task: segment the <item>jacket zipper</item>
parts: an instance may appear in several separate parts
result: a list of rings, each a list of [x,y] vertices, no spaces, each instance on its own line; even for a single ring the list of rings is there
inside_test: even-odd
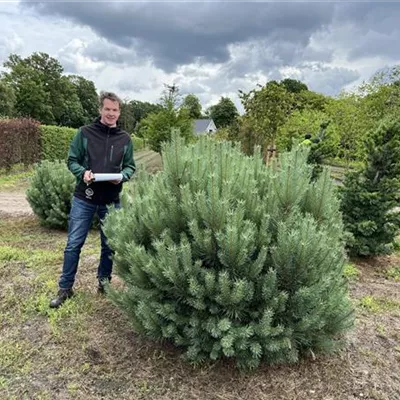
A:
[[[104,164],[104,168],[106,168],[107,164],[107,159],[108,149],[108,145],[110,134],[109,135],[110,129],[108,129],[107,136],[107,138],[105,146],[105,151]]]
[[[112,162],[113,150],[113,145],[111,146],[110,157],[110,162]]]

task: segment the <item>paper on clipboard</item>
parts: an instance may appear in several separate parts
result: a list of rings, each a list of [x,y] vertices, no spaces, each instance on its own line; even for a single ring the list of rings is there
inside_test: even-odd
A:
[[[121,180],[122,182],[123,177],[121,173],[95,173],[94,175],[93,173],[94,180],[95,182],[108,181],[117,180]]]

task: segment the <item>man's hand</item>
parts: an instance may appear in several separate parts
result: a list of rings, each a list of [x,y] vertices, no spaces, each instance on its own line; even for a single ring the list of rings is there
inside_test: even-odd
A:
[[[83,181],[88,185],[94,180],[94,176],[92,172],[93,171],[87,170],[84,172]]]
[[[117,185],[122,181],[120,180],[110,180],[112,181],[108,181],[116,185]]]

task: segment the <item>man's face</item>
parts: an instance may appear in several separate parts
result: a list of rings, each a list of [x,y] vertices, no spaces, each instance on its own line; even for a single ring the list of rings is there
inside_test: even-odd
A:
[[[109,99],[104,99],[102,108],[100,110],[100,114],[101,118],[100,121],[105,125],[111,127],[115,127],[118,119],[120,115],[120,109],[119,104],[117,101],[113,101]]]

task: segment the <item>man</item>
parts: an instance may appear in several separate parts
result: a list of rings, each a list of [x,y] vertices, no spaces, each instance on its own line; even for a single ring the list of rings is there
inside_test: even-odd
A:
[[[304,136],[304,140],[299,144],[305,146],[310,146],[312,145],[312,141],[311,140],[312,136],[311,134],[307,134]]]
[[[135,171],[136,167],[133,157],[133,145],[129,134],[117,127],[117,121],[120,115],[121,101],[114,93],[102,92],[100,96],[100,116],[94,123],[80,128],[71,143],[68,155],[68,168],[76,176],[77,182],[74,194],[69,218],[68,239],[64,254],[64,261],[61,275],[59,281],[59,289],[57,297],[50,302],[50,307],[57,308],[73,295],[73,287],[79,261],[80,252],[91,226],[93,218],[96,212],[101,222],[106,215],[109,206],[113,205],[119,209],[119,197],[122,187],[122,182],[129,180]],[[98,285],[98,291],[104,294],[104,281],[111,281],[112,265],[112,251],[108,245],[106,238],[101,228],[101,255],[97,273]],[[114,181],[98,182],[94,180],[96,173],[122,173],[122,181]]]

